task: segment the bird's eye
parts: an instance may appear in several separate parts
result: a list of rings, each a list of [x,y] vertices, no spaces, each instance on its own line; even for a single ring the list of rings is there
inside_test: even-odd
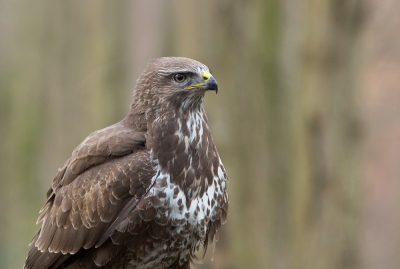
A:
[[[176,82],[181,83],[185,81],[187,79],[187,75],[182,73],[176,73],[178,74],[174,74],[173,78]]]

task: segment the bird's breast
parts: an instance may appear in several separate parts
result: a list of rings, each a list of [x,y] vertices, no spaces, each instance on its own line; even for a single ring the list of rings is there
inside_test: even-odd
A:
[[[151,149],[153,158],[160,165],[162,172],[170,174],[170,181],[181,187],[185,192],[186,198],[190,201],[194,197],[198,195],[202,196],[215,177],[218,176],[218,169],[221,164],[216,148],[213,142],[207,122],[207,118],[202,109],[185,114],[172,115],[167,119],[161,120],[153,124],[151,139]]]
[[[209,224],[219,217],[221,204],[227,202],[226,191],[226,182],[223,176],[224,172],[220,167],[219,174],[222,177],[216,176],[211,183],[202,194],[194,197],[189,201],[187,198],[187,190],[181,188],[181,186],[172,182],[170,174],[161,173],[150,195],[156,196],[160,202],[160,206],[155,219],[156,222],[165,222],[166,218],[168,220],[166,225],[171,241],[167,244],[178,246],[183,250],[179,255],[184,258],[189,254],[193,254],[205,241]]]
[[[154,221],[165,227],[169,239],[159,248],[168,249],[179,249],[178,253],[180,262],[194,254],[206,240],[208,230],[212,222],[220,218],[221,209],[228,199],[226,192],[226,174],[212,139],[205,114],[199,111],[173,117],[168,120],[161,120],[153,124],[151,138],[151,154],[155,163],[157,163],[159,172],[153,187],[148,195],[157,198],[158,202],[157,211]]]

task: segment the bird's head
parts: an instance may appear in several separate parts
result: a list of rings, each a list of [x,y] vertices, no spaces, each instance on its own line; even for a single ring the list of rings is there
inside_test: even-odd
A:
[[[138,80],[133,95],[133,99],[132,108],[138,108],[143,105],[153,109],[170,109],[174,108],[189,109],[198,107],[202,104],[204,95],[206,91],[213,91],[218,92],[218,86],[217,82],[210,72],[208,67],[201,63],[191,59],[180,57],[163,57],[150,60],[142,74]]]

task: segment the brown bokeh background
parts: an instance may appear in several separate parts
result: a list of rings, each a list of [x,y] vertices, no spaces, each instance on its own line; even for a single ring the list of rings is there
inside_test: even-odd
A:
[[[230,212],[214,252],[210,248],[202,264],[195,268],[233,269],[246,268],[302,269],[375,268],[395,269],[400,267],[400,118],[400,2],[396,0],[307,0],[135,1],[78,0],[48,1],[0,0],[0,238],[0,268],[21,268],[28,250],[28,244],[38,227],[35,222],[53,177],[75,147],[90,133],[120,120],[128,111],[131,93],[137,78],[149,59],[162,56],[183,56],[196,59],[209,66],[220,87],[219,95],[207,94],[205,104],[214,138],[229,176]]]

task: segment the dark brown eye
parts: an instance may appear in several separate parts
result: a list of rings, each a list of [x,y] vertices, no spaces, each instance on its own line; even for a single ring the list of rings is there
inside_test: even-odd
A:
[[[181,83],[185,81],[187,77],[187,75],[186,74],[178,73],[176,74],[174,74],[173,78],[176,82]]]

